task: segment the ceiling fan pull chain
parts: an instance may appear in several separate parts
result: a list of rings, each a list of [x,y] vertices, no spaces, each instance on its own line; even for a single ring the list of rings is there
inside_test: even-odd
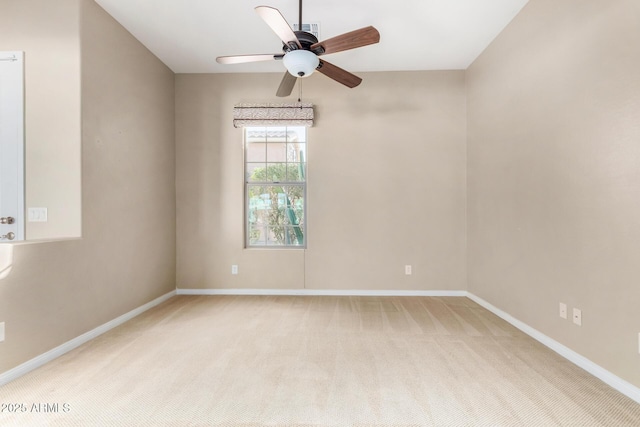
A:
[[[298,103],[300,103],[300,108],[302,109],[301,101],[302,97],[302,80],[304,79],[298,78],[298,84],[299,92]]]

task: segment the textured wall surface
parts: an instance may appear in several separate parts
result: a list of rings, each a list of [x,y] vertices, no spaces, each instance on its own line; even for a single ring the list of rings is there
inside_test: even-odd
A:
[[[469,290],[519,319],[635,385],[640,386],[638,339],[640,328],[638,261],[640,257],[640,94],[640,51],[636,42],[640,39],[640,4],[633,0],[600,1],[596,0],[569,1],[531,0],[518,16],[468,70],[468,176]],[[583,324],[581,328],[558,316],[559,301],[582,310]]]
[[[82,80],[79,75],[66,76],[82,87],[82,172],[83,239],[45,243],[0,246],[0,262],[13,263],[8,276],[0,281],[0,321],[6,322],[6,339],[0,346],[0,372],[8,370],[96,327],[175,289],[174,90],[174,74],[91,0],[65,0],[56,2],[59,8],[47,18],[51,20],[61,19],[68,25],[68,11],[80,21],[72,24],[81,29],[72,45],[82,45],[82,51],[60,51],[60,55],[76,55],[82,64]],[[51,2],[47,0],[29,0],[28,4],[34,11],[34,19],[40,19]],[[50,109],[60,108],[52,98]],[[46,74],[47,68],[36,70]]]
[[[460,290],[465,286],[465,77],[462,71],[447,72],[363,73],[364,83],[355,89],[348,89],[319,74],[304,80],[303,101],[315,104],[316,124],[308,131],[308,248],[304,250],[245,250],[243,232],[243,131],[232,127],[232,108],[238,102],[278,101],[274,94],[282,75],[266,74],[176,75],[178,230],[178,288],[288,288],[341,289]],[[413,276],[404,276],[404,264],[413,264]],[[239,275],[231,276],[231,264],[239,264]],[[285,102],[296,101],[294,95]]]

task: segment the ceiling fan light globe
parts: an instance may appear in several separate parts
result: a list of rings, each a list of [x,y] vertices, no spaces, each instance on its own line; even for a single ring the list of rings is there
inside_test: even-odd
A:
[[[313,52],[306,50],[294,50],[285,54],[283,61],[284,64],[289,73],[295,77],[307,77],[311,75],[319,65],[319,58]]]

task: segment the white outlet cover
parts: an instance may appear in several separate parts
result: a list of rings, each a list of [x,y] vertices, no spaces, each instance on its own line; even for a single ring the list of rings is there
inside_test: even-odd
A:
[[[582,324],[581,315],[581,310],[576,308],[574,308],[573,311],[573,323],[579,326],[583,325]]]
[[[231,272],[233,275],[237,275],[238,273],[238,265],[232,265],[231,268]]]
[[[560,302],[559,305],[559,316],[564,319],[567,319],[567,305],[564,303]]]
[[[412,266],[410,265],[405,265],[405,274],[407,275],[411,275],[412,273]]]
[[[0,342],[3,342],[5,339],[5,324],[6,323],[2,322],[0,324]]]

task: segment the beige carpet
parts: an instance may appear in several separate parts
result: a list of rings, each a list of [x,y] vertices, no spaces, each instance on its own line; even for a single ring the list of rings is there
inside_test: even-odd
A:
[[[466,298],[394,297],[319,297],[178,296],[0,389],[0,402],[23,404],[29,409],[23,413],[0,413],[0,425],[35,426],[499,426],[640,426],[640,406]],[[51,409],[48,413],[31,413],[35,402],[42,409]]]

